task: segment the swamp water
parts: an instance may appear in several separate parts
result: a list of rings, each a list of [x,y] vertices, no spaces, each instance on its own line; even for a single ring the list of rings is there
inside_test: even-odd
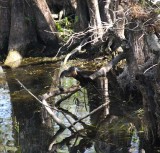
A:
[[[13,70],[7,70],[5,74],[1,68],[0,96],[0,153],[49,153],[48,149],[54,141],[54,144],[51,152],[56,153],[115,153],[128,153],[126,152],[139,153],[139,139],[136,130],[132,134],[128,134],[125,130],[124,126],[128,127],[129,123],[125,120],[119,123],[118,124],[115,118],[114,126],[110,127],[109,122],[102,125],[104,125],[95,131],[95,127],[93,126],[89,129],[79,130],[83,128],[81,124],[76,124],[76,129],[81,131],[77,134],[78,133],[71,134],[70,130],[66,129],[65,131],[59,133],[59,126],[49,120],[44,126],[42,123],[43,121],[41,111],[40,113],[41,105],[32,97],[19,85],[15,79],[19,80],[33,93],[37,96],[42,94],[48,91],[52,82],[52,77],[57,69],[58,69],[59,65],[54,65],[50,64],[48,65],[40,65],[20,68]],[[70,111],[78,117],[82,117],[89,113],[88,110],[86,90],[77,93],[67,100],[61,104],[62,107]],[[61,113],[57,113],[57,115],[60,119],[64,121],[65,125],[71,125],[67,120]],[[65,83],[67,87],[71,85],[76,81],[72,79],[66,79]],[[83,120],[87,124],[91,124],[89,118],[85,118],[87,119]],[[112,117],[109,121],[114,120]],[[74,122],[71,118],[69,119]],[[121,126],[121,128],[116,128]],[[110,128],[110,133],[108,130]]]

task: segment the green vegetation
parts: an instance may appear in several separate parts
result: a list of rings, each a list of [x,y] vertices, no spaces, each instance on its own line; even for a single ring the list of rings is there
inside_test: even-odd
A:
[[[74,31],[73,30],[74,24],[73,20],[71,20],[67,17],[64,18],[60,20],[57,20],[56,23],[56,27],[58,31],[59,36],[65,43],[73,33]]]

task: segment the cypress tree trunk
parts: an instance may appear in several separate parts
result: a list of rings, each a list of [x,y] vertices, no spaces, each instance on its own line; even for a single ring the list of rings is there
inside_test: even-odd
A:
[[[89,9],[90,21],[89,25],[90,23],[90,28],[94,30],[93,31],[91,34],[92,35],[91,40],[93,40],[93,42],[91,43],[95,44],[100,40],[102,39],[103,33],[102,25],[100,15],[99,9],[98,0],[87,0],[88,7]]]
[[[77,0],[77,4],[76,15],[76,19],[75,23],[76,22],[75,26],[75,30],[78,31],[82,31],[88,27],[89,16],[89,12],[86,0]]]
[[[10,27],[10,29],[8,28],[10,32],[9,37],[8,36],[6,42],[8,42],[8,54],[7,58],[4,64],[13,68],[17,67],[20,65],[22,58],[26,55],[28,51],[35,48],[40,45],[44,47],[44,48],[50,46],[53,48],[57,48],[59,45],[59,40],[58,36],[56,32],[55,24],[51,16],[51,13],[45,0],[12,0],[11,3],[11,13],[9,16],[9,10],[7,14],[8,16],[8,27]],[[3,11],[1,7],[0,9],[2,11]],[[7,20],[3,18],[2,20]],[[9,3],[8,1],[8,5],[9,7]],[[4,44],[3,42],[2,47]]]
[[[10,21],[11,23],[10,18],[11,13],[10,10],[10,0],[5,0],[7,1],[0,1],[0,7],[1,5],[0,10],[0,52],[1,56],[4,56],[4,54],[7,54],[8,43],[9,39],[10,25]]]

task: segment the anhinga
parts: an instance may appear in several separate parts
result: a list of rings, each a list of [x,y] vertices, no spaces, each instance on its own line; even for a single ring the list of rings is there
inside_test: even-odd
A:
[[[88,71],[83,71],[76,67],[71,67],[69,68],[68,69],[63,71],[60,75],[59,82],[59,87],[62,91],[63,89],[62,85],[61,87],[62,83],[61,85],[61,80],[65,77],[72,77],[80,82],[80,85],[83,87],[87,85],[89,83],[93,82],[94,81],[90,79],[89,76],[90,75],[94,72]]]

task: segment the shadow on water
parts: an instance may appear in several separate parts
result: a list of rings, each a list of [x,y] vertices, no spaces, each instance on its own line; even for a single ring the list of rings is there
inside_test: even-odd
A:
[[[19,153],[67,153],[96,153],[123,153],[127,152],[138,153],[139,151],[139,137],[135,134],[137,134],[136,129],[131,124],[131,122],[121,117],[121,119],[113,116],[110,116],[101,122],[100,126],[97,126],[94,124],[90,126],[83,127],[81,123],[76,124],[76,128],[78,132],[71,133],[71,131],[67,129],[63,131],[59,130],[59,126],[53,122],[50,118],[44,120],[42,116],[41,109],[41,105],[22,88],[20,86],[15,80],[15,78],[20,80],[29,90],[37,96],[42,94],[48,91],[52,82],[52,77],[58,66],[50,64],[51,65],[39,65],[28,67],[23,68],[19,68],[15,70],[8,70],[5,72],[9,86],[9,90],[7,84],[6,79],[3,75],[0,91],[1,91],[0,98],[0,152],[4,153],[8,152]],[[74,114],[78,117],[84,116],[89,113],[89,108],[87,95],[86,90],[79,92],[75,94],[70,98],[62,103],[61,106],[62,108],[67,110]],[[65,124],[69,126],[70,124],[66,118],[59,111],[57,115]],[[77,82],[73,79],[66,78],[64,83],[67,87]],[[89,118],[85,118],[87,119],[83,120],[87,125],[91,124]],[[73,123],[74,119],[68,116]],[[56,102],[60,97],[54,99]],[[97,120],[99,116],[95,115]],[[47,150],[50,148],[50,151]],[[45,122],[45,124],[41,123]]]

